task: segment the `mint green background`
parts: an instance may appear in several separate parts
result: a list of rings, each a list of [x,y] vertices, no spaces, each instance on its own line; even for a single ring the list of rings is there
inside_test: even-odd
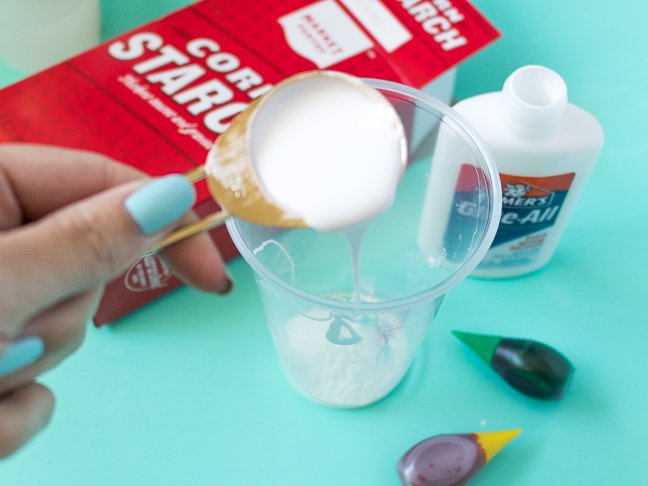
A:
[[[223,299],[184,288],[106,329],[90,330],[85,344],[75,356],[43,379],[57,393],[57,409],[50,427],[20,453],[0,464],[0,485],[274,485],[397,486],[395,465],[401,454],[418,440],[440,433],[521,428],[525,431],[476,477],[471,484],[503,486],[591,485],[648,485],[648,387],[647,383],[648,291],[644,276],[648,268],[648,122],[647,6],[643,0],[504,1],[480,0],[474,3],[499,27],[504,37],[462,65],[458,74],[457,99],[499,88],[507,74],[521,65],[540,62],[562,73],[570,89],[570,99],[598,116],[607,134],[605,149],[574,212],[555,258],[547,268],[533,276],[505,281],[466,280],[450,293],[409,376],[392,395],[375,406],[355,411],[329,410],[306,401],[291,388],[279,369],[249,268],[239,259],[228,264],[236,285],[233,295]],[[562,350],[576,364],[577,374],[569,394],[560,403],[547,403],[522,396],[510,388],[449,335],[451,328],[540,339]],[[104,1],[105,35],[109,37],[189,2],[185,1]],[[19,79],[19,75],[2,66],[0,85]]]

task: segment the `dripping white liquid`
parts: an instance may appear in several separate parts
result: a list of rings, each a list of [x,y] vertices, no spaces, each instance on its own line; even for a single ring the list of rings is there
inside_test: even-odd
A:
[[[342,231],[342,235],[347,241],[350,250],[352,267],[353,291],[354,301],[359,303],[363,301],[363,297],[360,280],[360,253],[364,237],[368,228],[368,223],[364,222]]]

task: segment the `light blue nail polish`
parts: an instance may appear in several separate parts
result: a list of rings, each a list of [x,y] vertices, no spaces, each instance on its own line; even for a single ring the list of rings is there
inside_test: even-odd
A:
[[[192,206],[196,199],[195,189],[187,179],[181,175],[171,175],[156,179],[142,187],[128,197],[125,202],[125,207],[131,215],[144,235],[151,235],[183,216]]]
[[[0,356],[0,378],[27,366],[38,360],[43,354],[45,349],[43,341],[37,337],[27,337],[14,341]]]

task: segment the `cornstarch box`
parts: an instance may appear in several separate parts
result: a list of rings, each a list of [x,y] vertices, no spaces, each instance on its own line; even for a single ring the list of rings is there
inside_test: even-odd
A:
[[[454,66],[498,37],[497,31],[471,4],[464,0],[204,0],[107,42],[87,52],[0,91],[0,143],[14,141],[51,144],[97,151],[133,166],[153,176],[185,172],[202,164],[210,147],[236,114],[282,79],[297,72],[316,69],[333,69],[359,76],[396,81],[420,88],[449,103],[454,89]],[[110,322],[181,285],[162,261],[153,255],[142,258],[107,287],[95,319],[96,326]],[[197,214],[206,215],[219,209],[203,183],[198,185]],[[223,226],[210,232],[226,259],[237,254]]]

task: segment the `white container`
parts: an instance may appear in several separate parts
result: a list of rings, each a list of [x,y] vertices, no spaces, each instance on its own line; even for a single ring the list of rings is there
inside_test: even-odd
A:
[[[503,200],[502,214],[498,231],[491,248],[472,275],[490,278],[514,277],[537,270],[549,261],[555,250],[576,201],[603,145],[603,129],[592,115],[568,102],[565,82],[557,73],[545,67],[532,65],[517,69],[505,82],[502,92],[489,93],[463,100],[454,107],[476,130],[492,154],[501,176]]]
[[[99,0],[0,0],[0,59],[15,69],[28,74],[38,71],[55,64],[98,44],[100,40],[101,27],[100,6]]]

